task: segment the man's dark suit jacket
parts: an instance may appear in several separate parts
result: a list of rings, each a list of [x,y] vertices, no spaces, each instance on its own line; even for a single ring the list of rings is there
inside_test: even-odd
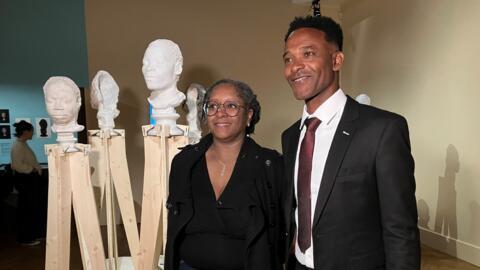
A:
[[[329,270],[338,269],[386,269],[390,270],[397,269],[413,270],[420,269],[420,250],[415,193],[414,162],[411,154],[407,122],[402,116],[372,107],[360,104],[348,97],[344,110],[329,151],[316,204],[312,226],[314,261],[315,269]],[[282,133],[282,145],[286,168],[286,181],[287,185],[285,215],[288,234],[292,243],[296,228],[295,219],[294,168],[300,132],[300,120]]]

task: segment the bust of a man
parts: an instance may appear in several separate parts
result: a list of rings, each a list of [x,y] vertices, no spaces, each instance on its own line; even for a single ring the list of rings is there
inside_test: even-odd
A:
[[[119,87],[111,75],[107,71],[99,70],[95,76],[92,82],[91,89],[91,107],[98,110],[97,114],[98,124],[101,130],[110,130],[114,129],[115,125],[114,120],[120,113],[117,107],[119,91]]]
[[[188,137],[191,144],[194,144],[199,142],[201,138],[201,125],[199,119],[199,108],[203,102],[204,97],[206,92],[205,88],[201,84],[192,83],[187,90],[186,104],[188,109],[188,113],[187,113],[186,117],[189,127]]]
[[[80,91],[77,85],[68,77],[59,76],[57,77],[50,77],[45,84],[43,88],[44,92],[47,112],[52,120],[52,131],[58,133],[57,141],[61,144],[65,143],[70,144],[76,142],[76,138],[73,135],[73,133],[81,131],[85,128],[77,123],[78,114],[81,104],[81,100]]]
[[[150,43],[144,54],[142,70],[147,87],[151,92],[148,100],[152,107],[152,117],[157,121],[157,125],[164,125],[169,126],[171,135],[182,135],[183,131],[176,126],[176,121],[179,116],[176,112],[175,108],[182,103],[185,98],[184,94],[178,90],[177,85],[180,75],[182,71],[183,59],[181,52],[177,44],[169,40],[163,39],[159,39]]]

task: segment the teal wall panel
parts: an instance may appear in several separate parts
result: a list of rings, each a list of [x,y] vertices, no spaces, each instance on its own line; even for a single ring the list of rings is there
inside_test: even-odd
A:
[[[50,76],[67,76],[76,82],[79,87],[84,87],[88,85],[88,72],[84,9],[84,0],[0,0],[0,109],[10,109],[10,126],[16,118],[31,118],[33,125],[36,117],[48,117],[45,107],[42,86]],[[34,137],[29,143],[40,162],[47,162],[42,146],[46,143],[55,143],[54,134],[48,139]],[[11,126],[12,140],[0,139],[0,163],[10,163],[9,147],[14,140],[13,135],[15,129]]]

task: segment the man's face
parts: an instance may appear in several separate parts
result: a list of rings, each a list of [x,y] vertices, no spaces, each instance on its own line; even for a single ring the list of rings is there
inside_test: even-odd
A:
[[[157,47],[151,47],[146,50],[143,60],[142,70],[148,89],[153,90],[159,90],[166,89],[173,86],[177,80],[177,76],[175,68],[176,64],[176,60],[174,57],[167,55],[167,51],[162,51],[162,49]]]
[[[79,109],[81,105],[73,89],[68,86],[64,84],[55,84],[46,91],[45,99],[47,111],[50,116],[55,124],[65,125],[70,123],[75,120],[76,120]]]
[[[326,41],[325,35],[322,31],[312,28],[301,28],[294,31],[287,40],[285,44],[284,57],[284,75],[293,90],[295,98],[299,100],[304,100],[307,106],[307,110],[311,113],[335,92],[339,88],[338,77],[338,72],[343,62],[343,54],[337,50],[336,46]]]

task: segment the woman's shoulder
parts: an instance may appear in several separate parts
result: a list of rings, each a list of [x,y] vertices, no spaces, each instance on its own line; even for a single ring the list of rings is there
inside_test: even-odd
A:
[[[282,155],[277,151],[274,149],[269,148],[262,146],[254,141],[254,140],[250,138],[250,139],[255,146],[261,153],[264,158],[267,159],[275,161],[278,161],[282,159]]]
[[[208,136],[203,137],[198,143],[194,144],[188,144],[184,146],[179,148],[180,152],[176,154],[173,160],[178,162],[197,158],[199,154],[200,155],[203,154],[211,143],[211,138]]]

